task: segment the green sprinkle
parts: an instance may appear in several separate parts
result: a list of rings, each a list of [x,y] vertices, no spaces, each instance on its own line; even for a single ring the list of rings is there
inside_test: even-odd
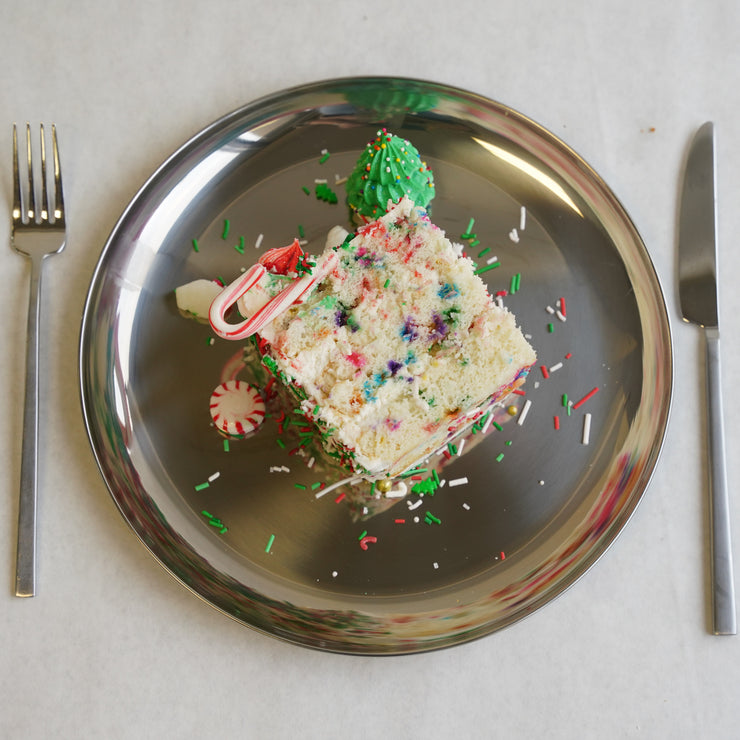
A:
[[[521,278],[521,274],[519,273],[514,274],[511,279],[510,290],[510,294],[514,294],[519,290]]]
[[[230,450],[229,440],[228,439],[224,439],[223,442],[223,448],[225,452],[229,452]]]
[[[554,324],[552,323],[548,323],[547,328],[548,333],[553,333],[554,331]]]
[[[314,416],[317,416],[320,410],[320,405],[317,404],[314,408],[312,413],[313,413]]]
[[[370,494],[371,498],[373,496],[375,491],[376,483],[375,481],[372,481],[370,489]]]
[[[213,346],[215,342],[215,339],[212,337],[208,337],[206,340],[206,344],[209,346]]]
[[[301,239],[305,238],[305,233],[304,228],[302,224],[298,224],[298,232],[299,236]]]
[[[230,222],[228,219],[224,219],[224,222],[222,234],[222,239],[224,239],[225,240],[228,236],[230,228]]]
[[[483,257],[483,256],[491,251],[491,247],[485,247],[485,248],[481,250],[478,254],[478,258]]]
[[[200,491],[210,487],[209,481],[205,481],[207,482],[204,482],[194,486],[194,490],[196,491]]]
[[[307,196],[310,195],[310,191],[311,192],[309,188],[305,186],[302,186],[302,189]]]
[[[468,234],[472,233],[472,230],[474,226],[475,220],[475,219],[471,217],[468,224],[466,231],[467,235]]]
[[[504,458],[504,453],[500,453],[496,458],[496,461],[499,462]]]
[[[499,431],[503,431],[503,429],[501,425],[497,422],[495,421],[491,424]]]
[[[448,452],[453,456],[457,454],[457,446],[450,442],[447,446]]]
[[[568,407],[568,394],[566,393],[565,392],[562,396],[562,406],[564,407]]]
[[[432,514],[431,512],[427,511],[425,515],[425,519],[426,523],[430,524],[434,523],[437,524],[441,524],[441,520]]]
[[[500,261],[496,261],[489,265],[482,266],[474,271],[474,274],[478,275],[493,269],[497,268],[501,265]]]
[[[398,477],[404,478],[423,473],[427,473],[427,468],[418,468],[407,471]]]
[[[480,240],[476,238],[474,238],[470,243],[470,245],[471,247],[475,247],[479,245],[480,244]]]
[[[359,535],[358,540],[362,540],[367,534],[367,530],[363,530],[363,532]]]
[[[316,185],[315,192],[317,199],[333,204],[338,203],[338,198],[335,192],[325,183],[320,183]]]
[[[198,240],[194,238],[193,240],[192,238],[192,245],[193,249],[195,252],[199,252],[199,249]]]
[[[314,491],[322,486],[322,484],[319,480],[319,482],[316,482],[311,485],[311,490]]]
[[[296,483],[295,482],[294,487],[302,490],[306,490],[307,486],[303,484],[300,483]]]
[[[266,553],[269,553],[275,539],[275,535],[271,534],[268,540],[265,550]]]
[[[281,438],[277,438],[276,442],[283,450],[287,448],[286,447],[285,443]]]
[[[511,440],[507,440],[505,443],[506,446],[510,446],[512,445],[512,441]]]
[[[433,469],[432,474],[434,480],[437,485],[439,485],[440,481],[438,474],[436,469]]]
[[[319,159],[319,163],[322,164],[326,162],[330,156],[330,154],[328,151],[324,151],[323,156]]]
[[[390,284],[391,280],[390,278],[387,278],[385,282],[383,287],[386,288],[388,288],[389,284]]]

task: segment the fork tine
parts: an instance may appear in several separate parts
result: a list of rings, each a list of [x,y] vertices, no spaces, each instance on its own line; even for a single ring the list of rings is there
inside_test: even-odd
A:
[[[55,221],[60,223],[60,225],[64,225],[65,214],[62,179],[59,155],[56,130],[56,126],[52,122],[52,143],[54,171],[55,199],[55,208],[54,213]]]
[[[40,217],[42,221],[47,221],[49,217],[48,195],[47,188],[46,161],[46,149],[44,127],[42,122],[40,125],[40,146],[41,168],[41,198],[42,204]]]
[[[29,221],[35,221],[38,212],[36,194],[33,175],[32,148],[30,127],[30,123],[26,122],[26,138],[28,178],[29,187],[27,212]]]
[[[20,179],[18,153],[18,136],[16,123],[13,127],[13,214],[14,221],[23,218],[22,209],[21,184]]]

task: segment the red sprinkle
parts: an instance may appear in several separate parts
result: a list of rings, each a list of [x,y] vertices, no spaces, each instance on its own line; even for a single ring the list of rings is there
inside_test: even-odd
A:
[[[565,317],[567,316],[566,309],[566,305],[564,297],[559,298],[560,304],[560,311],[564,318]]]
[[[554,426],[555,430],[559,430],[560,428],[560,421],[559,416],[555,415],[554,418]]]
[[[396,519],[393,521],[397,524],[405,524],[406,522],[406,520],[401,518],[402,519]]]
[[[526,395],[526,392],[524,390],[520,389],[514,389],[512,392],[517,395],[524,396]]]
[[[502,561],[505,560],[506,557],[504,552],[502,550],[500,553],[500,557]]]
[[[569,352],[565,355],[565,359],[571,359],[572,355],[573,354]]]
[[[346,496],[347,495],[343,492],[342,491],[335,499],[335,503],[340,503]]]
[[[364,550],[368,550],[368,543],[377,543],[377,537],[368,535],[364,537],[359,541],[360,547]]]
[[[573,408],[576,409],[582,405],[597,393],[599,389],[598,387],[595,387],[580,400],[573,405]]]
[[[544,365],[543,364],[540,368],[543,376],[546,379],[550,378],[549,377],[549,372],[548,368]]]

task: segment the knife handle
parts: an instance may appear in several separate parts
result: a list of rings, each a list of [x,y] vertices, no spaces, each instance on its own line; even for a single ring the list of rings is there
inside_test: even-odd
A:
[[[732,554],[729,502],[725,458],[724,428],[721,389],[720,336],[718,328],[709,328],[705,330],[706,348],[706,370],[709,458],[710,547],[711,555],[712,605],[713,632],[717,635],[733,635],[737,633]]]

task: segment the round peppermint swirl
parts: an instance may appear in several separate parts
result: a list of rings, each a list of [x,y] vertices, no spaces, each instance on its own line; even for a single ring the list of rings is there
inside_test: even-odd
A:
[[[347,201],[352,215],[357,214],[366,220],[376,219],[386,213],[389,199],[395,205],[405,194],[418,206],[426,208],[435,195],[433,172],[421,160],[417,150],[411,143],[382,129],[377,132],[376,138],[368,143],[347,182]]]

